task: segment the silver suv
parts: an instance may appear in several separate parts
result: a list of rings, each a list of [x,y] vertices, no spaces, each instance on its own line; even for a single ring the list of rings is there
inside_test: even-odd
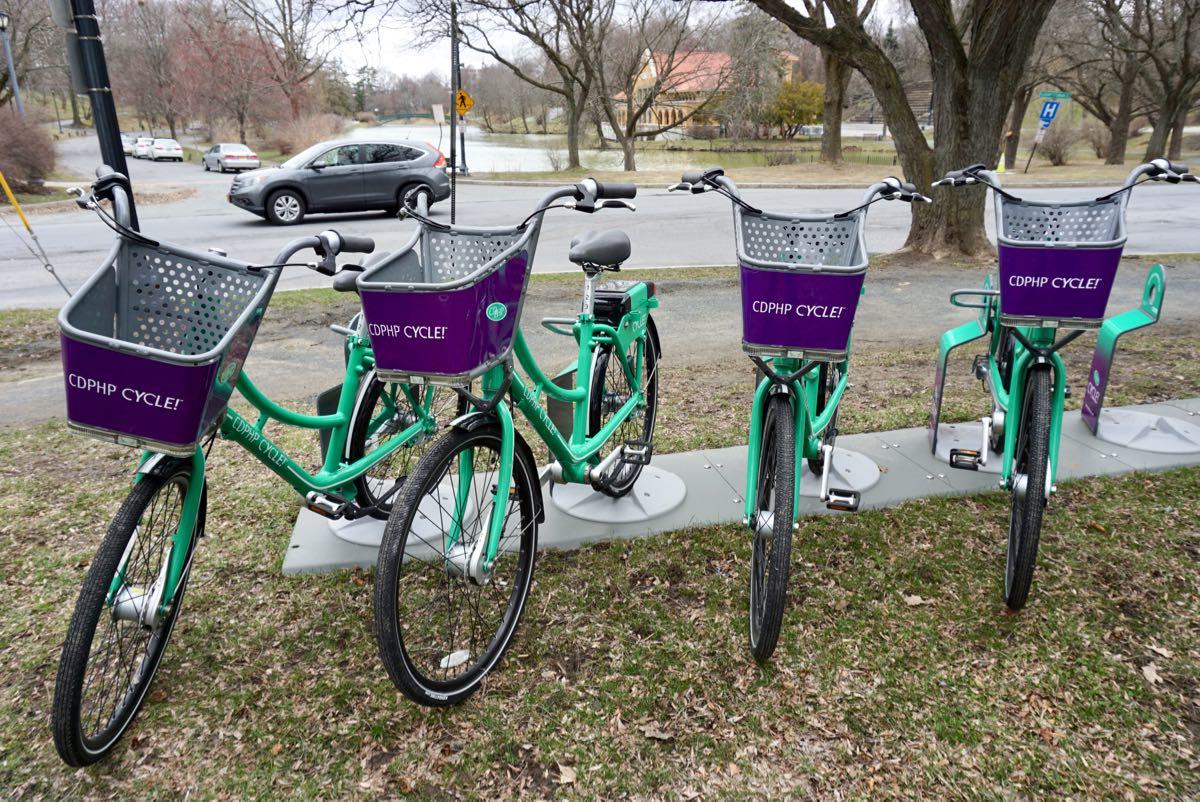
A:
[[[292,157],[277,167],[250,171],[239,175],[234,179],[227,197],[230,203],[280,225],[298,224],[307,213],[398,210],[406,194],[414,190],[426,192],[430,204],[449,198],[449,181],[445,169],[446,160],[438,149],[427,143],[409,141],[371,142],[343,140],[319,143]]]

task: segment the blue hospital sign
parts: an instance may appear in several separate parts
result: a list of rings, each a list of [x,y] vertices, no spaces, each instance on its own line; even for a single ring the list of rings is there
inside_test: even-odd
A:
[[[1048,128],[1055,117],[1061,105],[1060,101],[1050,100],[1043,101],[1043,104],[1039,115],[1040,121],[1041,128]]]

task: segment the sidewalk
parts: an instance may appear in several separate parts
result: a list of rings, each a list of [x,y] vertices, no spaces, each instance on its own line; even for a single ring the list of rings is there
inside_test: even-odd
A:
[[[543,488],[547,519],[539,529],[540,548],[572,549],[600,541],[643,537],[689,527],[742,522],[747,447],[739,446],[655,456],[652,467],[681,479],[687,490],[681,503],[647,519],[615,523],[631,517],[629,506],[639,506],[636,497],[614,500],[583,490],[590,498],[579,505],[579,487],[562,485]],[[926,428],[909,429],[841,436],[834,461],[835,475],[830,485],[862,487],[862,509],[889,507],[922,497],[977,493],[996,488],[999,457],[989,460],[988,468],[979,472],[953,469],[930,453]],[[331,522],[303,509],[299,513],[283,565],[284,574],[316,573],[374,565],[377,549],[371,545],[380,539],[384,524],[379,521]],[[1200,464],[1200,449],[1190,453],[1164,454],[1115,445],[1094,437],[1075,411],[1065,415],[1058,477],[1060,481],[1144,470],[1155,471]],[[1167,417],[1200,432],[1200,397],[1120,409]],[[816,498],[819,480],[803,467],[801,515],[832,514]],[[573,504],[578,517],[562,511]],[[642,480],[631,495],[641,495]],[[956,430],[972,424],[957,424]]]

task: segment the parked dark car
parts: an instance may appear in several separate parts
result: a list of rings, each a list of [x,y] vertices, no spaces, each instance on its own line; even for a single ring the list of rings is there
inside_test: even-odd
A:
[[[229,203],[281,225],[297,224],[309,213],[349,212],[375,210],[398,210],[404,196],[414,189],[428,191],[430,204],[448,198],[450,192],[444,157],[438,149],[426,143],[407,141],[385,142],[364,142],[344,140],[319,143],[292,157],[278,167],[251,171],[239,175],[233,180],[228,196]]]

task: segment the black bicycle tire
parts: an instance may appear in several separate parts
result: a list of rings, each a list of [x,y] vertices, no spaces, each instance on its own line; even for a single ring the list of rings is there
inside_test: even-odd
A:
[[[795,465],[794,415],[789,396],[778,394],[769,398],[760,440],[757,505],[764,511],[764,493],[769,497],[773,486],[775,502],[772,512],[771,550],[768,564],[759,566],[764,559],[762,538],[757,531],[757,520],[751,521],[753,533],[750,573],[749,612],[749,640],[751,653],[760,664],[768,660],[776,649],[785,609],[789,577],[794,511],[793,504]],[[761,594],[756,594],[756,578],[761,575],[765,580]],[[760,596],[762,610],[756,610],[756,600]],[[772,460],[771,471],[767,473],[768,459]]]
[[[56,681],[51,722],[55,746],[64,763],[76,767],[92,765],[110,754],[133,723],[144,704],[147,693],[160,666],[181,609],[191,571],[191,561],[196,545],[204,530],[207,500],[207,486],[202,491],[195,532],[190,541],[187,567],[181,578],[170,615],[161,626],[155,651],[133,695],[132,706],[127,706],[109,721],[116,720],[116,726],[99,747],[89,747],[80,722],[83,686],[92,644],[110,584],[142,515],[160,491],[182,473],[187,475],[190,488],[191,460],[168,458],[135,484],[117,511],[83,581],[65,640]]]
[[[643,336],[646,345],[643,372],[651,378],[646,387],[647,406],[641,434],[644,441],[652,443],[657,416],[658,389],[659,377],[657,371],[659,355],[655,340],[650,331],[654,323],[651,319]],[[607,345],[597,350],[589,395],[588,433],[593,434],[601,428],[604,380],[608,366],[614,363],[611,357],[611,346]],[[646,465],[621,463],[613,468],[634,467],[632,471],[622,473],[620,482],[601,480],[594,485],[597,490],[613,498],[623,497],[630,492]]]
[[[443,465],[468,444],[493,444],[498,451],[501,441],[500,424],[493,422],[469,430],[453,429],[442,436],[424,456],[400,492],[386,526],[379,552],[374,592],[374,615],[376,636],[382,662],[395,686],[414,702],[428,707],[442,707],[458,704],[475,692],[484,678],[496,667],[515,637],[531,586],[536,565],[537,529],[534,489],[537,478],[536,466],[527,464],[519,448],[514,455],[513,475],[520,493],[519,502],[522,516],[519,579],[515,581],[501,626],[474,668],[457,681],[432,683],[413,666],[404,645],[398,616],[397,591],[401,578],[408,535],[422,499],[435,481],[440,480]]]
[[[1028,437],[1028,451],[1024,461],[1026,481],[1024,498],[1013,488],[1005,572],[1005,601],[1010,610],[1017,611],[1025,606],[1032,581],[1040,538],[1044,509],[1046,504],[1045,487],[1047,479],[1051,412],[1050,380],[1051,372],[1049,366],[1035,366],[1030,368],[1025,390],[1025,400],[1017,434],[1017,448],[1014,461],[1014,473],[1021,468],[1022,439]]]

